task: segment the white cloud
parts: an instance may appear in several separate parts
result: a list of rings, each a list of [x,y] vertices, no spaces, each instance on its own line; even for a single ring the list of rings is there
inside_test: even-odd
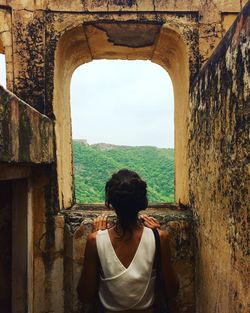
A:
[[[174,147],[174,123],[173,118],[174,112],[172,82],[169,76],[165,70],[159,66],[149,61],[114,61],[102,60],[100,61],[93,61],[78,68],[73,75],[71,85],[71,106],[73,130],[73,138],[85,138],[90,143],[104,142],[117,144],[136,145],[150,145],[162,147]]]

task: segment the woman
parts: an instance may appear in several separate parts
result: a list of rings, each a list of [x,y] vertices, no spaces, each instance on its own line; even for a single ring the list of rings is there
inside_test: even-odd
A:
[[[106,200],[105,205],[114,209],[117,215],[117,221],[113,227],[107,229],[107,216],[103,215],[99,216],[94,222],[94,232],[88,236],[86,246],[83,270],[77,290],[80,301],[83,302],[84,312],[94,312],[95,305],[98,301],[98,294],[102,307],[102,311],[108,313],[119,311],[121,313],[152,313],[154,304],[155,276],[155,238],[151,228],[158,228],[159,226],[155,219],[142,215],[140,220],[138,217],[138,212],[147,208],[148,203],[147,198],[147,185],[135,172],[125,169],[123,169],[112,175],[111,179],[106,184],[105,190]],[[165,295],[169,301],[176,296],[179,286],[177,278],[171,264],[170,257],[169,240],[167,232],[158,230],[160,238],[162,273],[165,286]]]

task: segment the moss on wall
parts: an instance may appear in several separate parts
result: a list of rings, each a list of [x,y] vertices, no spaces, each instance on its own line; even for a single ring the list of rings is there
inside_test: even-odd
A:
[[[248,312],[249,296],[245,293],[249,285],[249,272],[248,227],[249,187],[248,172],[249,140],[248,136],[249,120],[250,88],[250,2],[246,6],[213,54],[196,79],[191,89],[190,102],[191,109],[189,151],[190,168],[189,172],[190,194],[191,204],[197,220],[197,235],[198,243],[196,273],[196,295],[198,312],[213,312],[244,313]]]
[[[54,161],[53,148],[53,124],[48,117],[44,116],[21,100],[0,86],[0,162],[15,162],[50,163]]]

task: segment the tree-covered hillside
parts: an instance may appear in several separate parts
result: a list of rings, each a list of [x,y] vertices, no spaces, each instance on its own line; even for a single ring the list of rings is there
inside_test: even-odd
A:
[[[73,151],[76,203],[104,203],[104,187],[106,182],[113,173],[123,168],[127,168],[135,171],[147,182],[148,188],[148,194],[149,202],[174,202],[174,149],[166,149],[147,146],[141,147],[119,146],[104,144],[88,145],[85,140],[73,140]]]

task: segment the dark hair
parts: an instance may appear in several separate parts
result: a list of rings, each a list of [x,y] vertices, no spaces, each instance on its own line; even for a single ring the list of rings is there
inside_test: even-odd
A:
[[[110,204],[114,209],[118,217],[123,232],[127,230],[129,231],[131,230],[130,226],[133,222],[137,221],[138,212],[147,208],[148,203],[147,196],[147,186],[146,182],[141,179],[139,175],[135,172],[127,169],[122,169],[115,173],[111,177],[107,182],[105,188],[105,203],[110,209]]]

